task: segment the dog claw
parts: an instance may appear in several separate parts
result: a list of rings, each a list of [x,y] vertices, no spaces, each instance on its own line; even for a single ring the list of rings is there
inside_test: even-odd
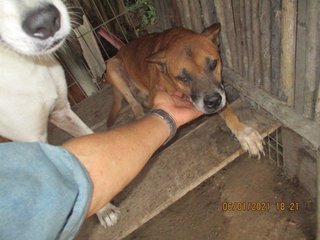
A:
[[[254,156],[258,157],[259,160],[261,156],[261,154],[265,155],[263,147],[264,143],[263,139],[257,131],[252,128],[245,125],[243,125],[240,131],[239,130],[237,134],[235,134],[243,149],[248,152],[250,157]]]
[[[102,208],[97,212],[97,216],[102,226],[105,228],[115,225],[118,221],[120,217],[120,212],[119,208],[110,203],[107,204],[107,205]]]

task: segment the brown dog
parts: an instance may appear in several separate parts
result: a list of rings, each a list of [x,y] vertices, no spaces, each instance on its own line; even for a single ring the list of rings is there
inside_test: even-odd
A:
[[[226,100],[224,88],[221,82],[221,71],[222,65],[217,44],[218,35],[220,31],[220,24],[217,23],[204,30],[201,34],[182,28],[175,28],[159,33],[150,34],[136,40],[121,48],[117,55],[107,61],[107,81],[113,85],[113,105],[106,125],[111,127],[120,111],[123,95],[130,105],[132,110],[137,118],[143,116],[144,112],[140,102],[147,107],[152,107],[153,98],[157,86],[160,86],[170,93],[178,90],[191,100],[195,107],[200,111],[206,114],[210,114],[220,111],[221,116],[224,118],[227,125],[238,139],[244,150],[249,151],[250,154],[260,156],[260,152],[263,152],[262,139],[258,133],[253,129],[241,123]]]

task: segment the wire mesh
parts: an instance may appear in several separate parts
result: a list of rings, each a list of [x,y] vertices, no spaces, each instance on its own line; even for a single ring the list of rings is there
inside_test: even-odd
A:
[[[277,166],[277,167],[282,168],[283,166],[283,147],[281,133],[281,128],[279,128],[265,138],[265,143],[266,143],[265,147],[265,151],[266,157],[267,159],[275,162]]]
[[[118,37],[125,43],[127,43],[134,38],[138,37],[138,33],[129,13],[126,8],[120,9],[114,7],[120,4],[113,0],[100,1],[98,5],[95,1],[89,1],[90,8],[81,0],[70,0],[71,9],[70,16],[74,15],[78,17],[81,15],[85,15],[89,21],[89,28],[86,30],[81,32],[77,31],[77,36],[74,36],[72,41],[81,42],[86,46],[87,51],[90,51],[92,56],[90,60],[91,65],[97,65],[101,66],[101,56],[98,60],[95,53],[92,50],[92,42],[88,42],[86,36],[91,33],[96,42],[104,62],[105,61],[114,55],[118,51],[111,44],[98,34],[98,30],[103,27],[109,30]],[[72,106],[76,105],[86,98],[89,97],[82,88],[73,73],[74,69],[68,69],[68,66],[64,66],[68,80],[69,97]],[[99,78],[95,78],[90,68],[87,64],[84,55],[78,62],[82,64],[92,79],[92,81],[96,86],[97,90],[99,90],[105,86],[104,76],[100,76]],[[78,13],[73,13],[72,10],[75,6]],[[101,8],[101,4],[103,4],[105,8]],[[96,20],[92,18],[92,16],[96,16]],[[106,14],[106,9],[108,10],[108,14]],[[94,14],[90,14],[93,10]]]

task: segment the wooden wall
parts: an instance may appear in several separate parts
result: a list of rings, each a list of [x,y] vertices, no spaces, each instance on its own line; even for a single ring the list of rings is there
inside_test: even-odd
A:
[[[318,226],[320,221],[320,106],[320,48],[318,42],[320,30],[320,0],[314,0],[181,0],[160,0],[156,1],[160,26],[164,29],[177,25],[181,25],[199,32],[204,28],[217,20],[222,24],[221,39],[221,53],[224,65],[223,72],[223,80],[237,89],[241,93],[266,110],[283,123],[285,127],[292,130],[293,135],[284,135],[284,144],[285,152],[311,149],[316,159],[311,163],[312,168],[316,168],[317,182]],[[297,169],[304,168],[307,159],[305,155],[294,158],[302,163]],[[292,136],[300,136],[303,140],[301,145],[293,145]],[[283,157],[286,162],[292,165],[293,155],[287,154]],[[317,234],[320,240],[320,227],[318,227]]]
[[[305,118],[320,123],[320,106],[319,71],[320,58],[317,40],[319,38],[320,4],[319,0],[306,0],[302,1],[294,0],[205,0],[155,0],[157,6],[159,23],[163,29],[179,25],[201,32],[203,28],[218,20],[222,25],[221,40],[221,49],[225,67],[239,75],[246,82],[262,90],[274,98],[282,102],[298,114]]]

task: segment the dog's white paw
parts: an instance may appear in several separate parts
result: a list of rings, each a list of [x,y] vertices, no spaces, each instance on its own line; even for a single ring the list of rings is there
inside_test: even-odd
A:
[[[119,208],[110,203],[108,203],[108,204],[99,210],[96,214],[102,226],[106,228],[108,225],[109,227],[115,225],[118,221],[120,217],[120,212]]]
[[[263,139],[259,133],[254,129],[243,124],[242,124],[241,128],[235,133],[235,135],[240,143],[242,148],[249,153],[250,156],[257,156],[259,159],[261,154],[265,155],[264,154],[263,145],[264,144]]]

